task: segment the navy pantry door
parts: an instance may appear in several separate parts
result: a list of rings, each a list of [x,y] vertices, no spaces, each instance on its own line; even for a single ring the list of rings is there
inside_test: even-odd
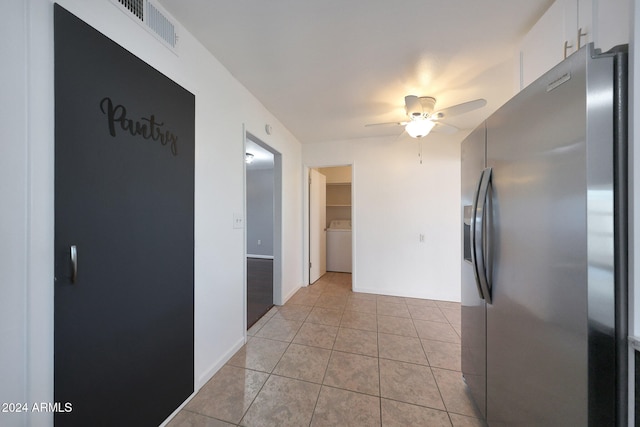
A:
[[[60,408],[54,415],[56,426],[157,426],[194,391],[193,315],[194,189],[194,133],[195,99],[193,95],[110,40],[59,6],[55,4],[55,246],[54,397]]]

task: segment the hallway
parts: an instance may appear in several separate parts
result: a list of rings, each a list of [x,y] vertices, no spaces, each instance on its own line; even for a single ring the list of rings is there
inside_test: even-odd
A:
[[[351,292],[351,274],[328,273],[313,285],[301,289],[283,306],[273,308],[248,331],[249,340],[170,423],[170,427],[202,426],[211,427],[234,426],[278,427],[289,426],[483,426],[467,394],[460,372],[460,305],[455,303],[358,293]]]

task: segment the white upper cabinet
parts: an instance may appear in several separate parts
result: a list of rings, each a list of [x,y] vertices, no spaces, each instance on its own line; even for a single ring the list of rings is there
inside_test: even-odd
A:
[[[564,42],[568,27],[567,22],[572,13],[566,11],[566,5],[570,2],[565,0],[557,0],[544,14],[525,37],[520,50],[520,84],[521,90],[559,62],[563,60],[565,48],[569,49],[573,48],[564,44]],[[577,23],[577,14],[573,14]]]
[[[596,48],[600,48],[603,52],[608,50],[617,45],[629,43],[630,39],[630,28],[632,9],[630,0],[580,0],[579,5],[585,14],[585,18],[580,25],[586,26],[591,24],[593,38],[588,40],[594,42]]]
[[[589,42],[594,42],[596,48],[606,51],[616,45],[629,42],[629,25],[631,9],[631,0],[556,0],[524,38],[520,51],[520,89],[525,87],[565,58],[575,52]]]

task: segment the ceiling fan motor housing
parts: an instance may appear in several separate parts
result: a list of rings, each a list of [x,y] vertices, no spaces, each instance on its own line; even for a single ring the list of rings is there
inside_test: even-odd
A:
[[[410,119],[425,118],[429,117],[433,113],[435,106],[436,99],[432,97],[418,97],[414,95],[409,95],[405,97],[405,108],[407,115]]]
[[[405,96],[405,109],[408,117],[412,119],[418,117],[422,116],[422,105],[418,97],[414,95]]]
[[[435,98],[426,96],[424,97],[420,97],[419,100],[422,107],[424,117],[430,117],[433,113],[435,108],[436,100]]]

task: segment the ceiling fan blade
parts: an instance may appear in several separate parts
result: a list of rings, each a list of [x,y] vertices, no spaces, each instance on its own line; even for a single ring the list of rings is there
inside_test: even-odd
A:
[[[437,118],[441,118],[447,116],[452,116],[461,114],[465,113],[484,107],[488,102],[484,99],[478,99],[462,103],[445,108],[434,113],[432,117]]]
[[[380,126],[388,126],[392,125],[399,126],[403,126],[407,124],[409,122],[384,122],[386,123],[381,123],[365,124],[365,127]]]
[[[455,133],[460,129],[456,127],[439,121],[434,121],[435,125],[432,130],[432,132],[436,132],[446,134],[451,134]]]

